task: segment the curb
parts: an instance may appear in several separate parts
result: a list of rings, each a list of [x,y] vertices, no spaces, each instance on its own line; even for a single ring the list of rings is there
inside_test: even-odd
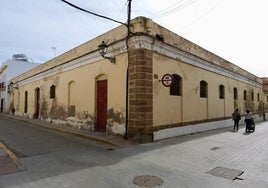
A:
[[[2,148],[12,160],[13,160],[17,167],[20,167],[21,166],[21,162],[20,164],[19,160],[13,152],[7,148],[4,144],[0,142],[0,148]]]

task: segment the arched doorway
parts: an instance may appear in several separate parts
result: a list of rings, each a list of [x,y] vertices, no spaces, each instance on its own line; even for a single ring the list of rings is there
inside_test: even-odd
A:
[[[37,119],[39,118],[40,108],[40,88],[36,88],[35,91],[35,105],[34,118]]]
[[[96,130],[100,132],[106,133],[107,115],[107,80],[105,79],[103,80],[97,80],[96,82],[97,86],[96,88],[97,90],[96,95],[97,93],[96,100],[96,110],[97,118]]]

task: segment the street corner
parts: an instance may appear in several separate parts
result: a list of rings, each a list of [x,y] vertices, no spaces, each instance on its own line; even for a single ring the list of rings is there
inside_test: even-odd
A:
[[[5,145],[0,142],[0,175],[4,175],[14,173],[16,173],[20,171],[20,164],[18,159]]]

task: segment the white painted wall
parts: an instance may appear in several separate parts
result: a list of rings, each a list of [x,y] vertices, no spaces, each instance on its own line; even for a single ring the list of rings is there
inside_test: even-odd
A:
[[[160,130],[153,133],[153,137],[154,141],[170,138],[194,133],[211,130],[229,127],[231,131],[234,123],[232,119],[228,119],[228,120],[215,121],[211,122],[203,123],[192,125],[185,126],[166,129]],[[255,122],[262,121],[263,121],[263,117],[261,117],[258,115],[254,115],[254,118]],[[239,124],[242,125],[244,125],[245,124],[243,116]],[[265,114],[267,120],[268,117],[268,113]]]
[[[7,68],[0,72],[0,82],[4,82],[5,84],[5,90],[1,91],[0,92],[0,99],[4,99],[3,110],[3,112],[7,113],[9,110],[10,102],[8,92],[8,85],[10,81],[10,80],[19,75],[26,72],[31,69],[39,65],[38,63],[21,61],[13,60],[7,60],[6,62],[2,63],[2,67],[1,65],[0,70],[5,66],[7,65]]]

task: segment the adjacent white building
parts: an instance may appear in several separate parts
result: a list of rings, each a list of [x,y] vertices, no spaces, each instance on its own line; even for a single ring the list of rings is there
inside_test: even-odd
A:
[[[15,77],[39,65],[38,63],[30,62],[28,60],[27,56],[23,54],[13,54],[12,59],[2,63],[0,67],[0,112],[9,112],[10,108],[10,104],[8,92],[9,92],[9,88],[12,87],[16,88],[16,85],[10,85],[10,80]]]

